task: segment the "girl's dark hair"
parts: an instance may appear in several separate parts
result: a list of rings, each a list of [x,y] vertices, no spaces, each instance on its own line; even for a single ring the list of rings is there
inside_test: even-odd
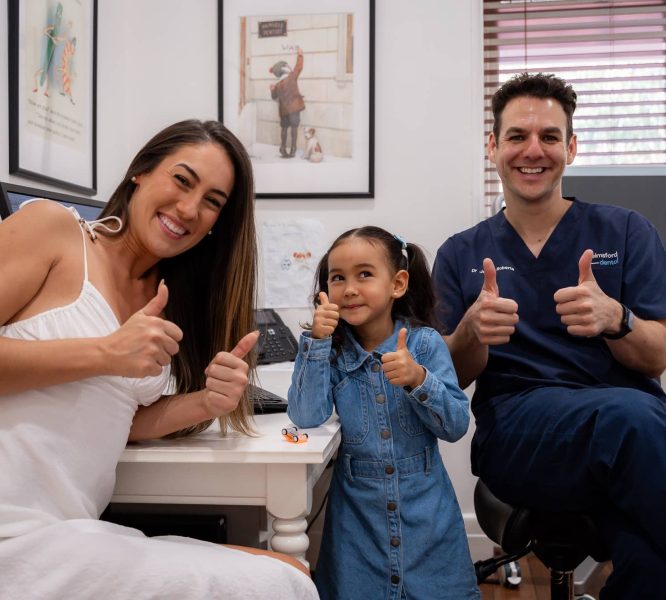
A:
[[[331,252],[344,241],[351,238],[362,238],[370,243],[384,248],[389,265],[394,273],[402,269],[407,270],[409,277],[408,287],[404,295],[394,301],[392,308],[392,320],[401,319],[413,326],[421,326],[436,327],[436,320],[434,312],[435,299],[428,264],[423,252],[416,244],[406,243],[407,258],[402,254],[403,242],[394,235],[381,228],[373,226],[365,226],[346,231],[337,238],[320,261],[316,270],[313,303],[315,307],[319,304],[319,292],[323,291],[328,294],[328,259]],[[340,322],[333,336],[334,345],[340,346],[342,321]]]
[[[133,176],[152,171],[163,159],[183,146],[211,143],[219,145],[226,152],[234,167],[234,186],[210,234],[205,236],[198,244],[180,255],[163,259],[158,263],[159,277],[164,278],[169,290],[169,301],[165,310],[165,317],[178,325],[184,333],[179,352],[172,359],[172,374],[175,378],[177,394],[198,391],[205,387],[205,369],[216,353],[223,350],[230,351],[241,338],[255,328],[254,311],[256,286],[257,254],[254,218],[254,192],[251,162],[243,146],[226,127],[217,121],[186,120],[169,126],[150,139],[132,161],[122,181],[110,198],[101,217],[113,215],[122,218],[124,231],[128,226],[129,207],[136,184],[131,181]],[[251,405],[245,393],[238,407],[232,413],[219,418],[223,433],[229,426],[243,433],[250,433]],[[212,424],[210,420],[171,435],[182,435],[202,431]],[[254,358],[251,352],[249,360],[251,368]]]

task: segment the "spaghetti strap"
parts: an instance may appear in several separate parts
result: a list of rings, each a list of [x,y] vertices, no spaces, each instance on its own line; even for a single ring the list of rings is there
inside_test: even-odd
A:
[[[88,271],[87,254],[86,237],[86,233],[84,230],[85,219],[81,218],[77,210],[74,207],[70,206],[66,207],[73,215],[77,220],[79,224],[82,237],[83,249],[84,276],[84,283],[88,281]]]
[[[80,226],[82,236],[83,246],[84,278],[84,282],[88,282],[88,275],[87,252],[85,236],[83,224],[87,222],[81,218],[75,207],[71,206],[66,206],[58,202],[55,203],[59,205],[72,214],[78,222]],[[19,206],[19,210],[30,203],[46,200],[41,198],[32,198],[23,202]]]
[[[95,220],[87,221],[81,217],[77,210],[74,206],[67,206],[57,201],[60,206],[72,213],[80,225],[83,239],[84,265],[84,281],[88,281],[88,275],[87,252],[85,236],[85,231],[93,242],[97,239],[96,228],[103,229],[112,234],[119,233],[123,226],[122,220],[116,216],[110,216]],[[41,198],[33,198],[23,202],[19,205],[19,209],[28,204],[38,201],[46,200]],[[106,223],[113,220],[119,226],[115,229],[109,227]]]
[[[83,239],[84,261],[84,281],[88,281],[87,249],[85,236],[86,232],[93,242],[97,239],[96,228],[101,228],[113,234],[118,233],[122,228],[122,220],[116,216],[110,216],[97,220],[87,221],[81,217],[75,207],[68,205],[67,209],[71,211],[79,223]],[[115,221],[118,225],[118,229],[113,229],[105,223],[109,221]]]
[[[88,280],[87,247],[86,246],[85,234],[86,232],[93,242],[97,239],[96,228],[103,229],[112,234],[119,233],[123,226],[122,220],[116,216],[109,216],[97,220],[87,221],[81,217],[77,210],[74,206],[66,206],[58,201],[60,206],[72,213],[80,225],[83,241],[84,267],[84,282]],[[26,205],[36,201],[45,200],[41,198],[33,198],[23,202],[19,205],[19,209]],[[111,220],[117,223],[118,227],[114,229],[105,224]]]
[[[98,238],[95,232],[96,227],[106,230],[111,233],[117,233],[123,228],[123,223],[119,217],[107,217],[93,221],[88,222],[80,215],[78,210],[72,206],[66,206],[57,201],[57,204],[70,212],[79,223],[81,230],[81,236],[83,240],[83,282],[88,281],[88,251],[86,247],[86,232],[93,242]],[[19,209],[23,208],[25,205],[44,200],[46,198],[30,198],[30,200],[25,200],[19,205]],[[106,223],[106,221],[116,221],[118,224],[118,229],[111,229]]]

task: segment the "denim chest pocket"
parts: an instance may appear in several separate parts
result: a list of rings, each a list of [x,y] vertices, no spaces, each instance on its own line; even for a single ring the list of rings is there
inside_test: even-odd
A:
[[[342,432],[342,439],[344,443],[353,444],[359,444],[363,442],[369,432],[368,395],[364,385],[358,380],[348,377],[342,381],[333,388],[333,396],[337,413],[340,419]]]
[[[422,434],[424,430],[423,423],[411,406],[410,400],[401,388],[397,387],[392,391],[396,397],[398,416],[401,429],[407,434],[411,436],[416,436]]]

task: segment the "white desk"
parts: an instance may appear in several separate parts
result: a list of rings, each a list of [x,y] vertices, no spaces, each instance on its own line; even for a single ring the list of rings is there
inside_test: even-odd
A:
[[[177,440],[160,440],[130,444],[123,453],[117,469],[117,480],[112,502],[127,503],[203,504],[214,505],[263,505],[273,517],[273,534],[269,541],[272,549],[294,556],[305,562],[305,552],[309,546],[306,517],[311,512],[313,487],[340,443],[339,421],[335,420],[315,429],[308,430],[309,440],[304,444],[293,444],[283,440],[281,430],[289,421],[286,413],[256,416],[257,437],[246,437],[234,432],[222,438],[217,421],[206,432]]]

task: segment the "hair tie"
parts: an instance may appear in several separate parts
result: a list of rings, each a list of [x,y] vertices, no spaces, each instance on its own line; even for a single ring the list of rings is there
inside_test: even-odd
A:
[[[408,254],[407,249],[407,244],[405,240],[400,236],[396,234],[393,234],[393,236],[401,245],[401,252],[405,259],[405,269],[407,269],[409,264]]]

